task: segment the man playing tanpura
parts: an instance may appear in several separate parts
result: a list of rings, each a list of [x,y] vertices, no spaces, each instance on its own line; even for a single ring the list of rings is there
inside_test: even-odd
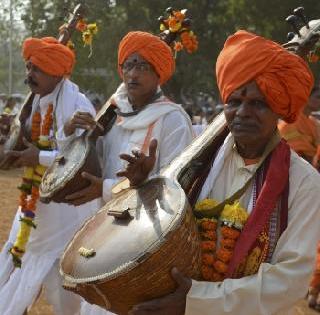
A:
[[[223,314],[244,315],[279,314],[287,311],[301,298],[305,296],[312,271],[317,240],[320,236],[318,225],[320,217],[320,201],[318,196],[320,189],[320,178],[316,170],[289,148],[288,144],[280,138],[277,129],[278,118],[294,123],[307,100],[313,85],[313,76],[303,59],[285,50],[278,44],[245,31],[240,31],[228,38],[218,58],[216,68],[218,86],[225,105],[224,112],[230,132],[217,154],[202,189],[195,210],[201,212],[201,204],[206,198],[210,198],[213,206],[229,200],[218,217],[208,217],[200,221],[199,231],[202,238],[202,281],[196,281],[185,277],[176,269],[172,269],[172,275],[177,283],[177,289],[170,295],[137,305],[131,310],[130,314],[139,315],[183,315],[218,315]],[[145,160],[139,159],[132,160],[128,167],[129,171],[149,161],[148,156]],[[140,172],[141,181],[147,177],[147,173],[142,176]]]
[[[85,201],[99,197],[103,195],[105,202],[111,198],[111,188],[118,181],[118,177],[128,174],[120,171],[125,167],[126,163],[132,161],[131,152],[133,151],[135,157],[144,156],[150,147],[150,154],[156,161],[152,172],[158,172],[162,166],[166,165],[184,149],[192,141],[192,126],[188,116],[181,106],[174,103],[166,97],[160,87],[174,74],[175,64],[170,47],[158,37],[149,33],[136,31],[128,33],[120,42],[118,53],[118,69],[123,82],[112,96],[111,100],[117,107],[117,121],[109,132],[97,143],[97,149],[101,152],[103,173],[103,180],[85,173],[82,175],[92,181],[92,186],[67,197],[72,203],[79,204]],[[92,117],[87,113],[87,122],[92,124]],[[153,138],[158,140],[158,151],[155,147]],[[140,179],[132,179],[132,184]]]
[[[181,106],[170,101],[163,93],[160,87],[173,75],[175,68],[175,62],[170,47],[158,37],[149,33],[136,31],[128,33],[120,42],[118,53],[118,69],[123,82],[112,96],[110,101],[117,106],[117,120],[109,132],[102,138],[98,140],[97,148],[100,153],[103,172],[103,179],[84,172],[83,176],[91,181],[91,186],[66,197],[75,205],[103,196],[104,201],[110,200],[112,193],[112,187],[119,181],[118,176],[130,176],[132,184],[140,181],[140,173],[148,172],[157,173],[162,166],[166,165],[180,153],[192,140],[192,126],[189,118]],[[89,315],[96,315],[109,313],[96,306],[85,303],[82,308],[82,314]],[[149,155],[146,165],[147,170],[125,169],[126,165],[137,158],[146,161],[148,151]],[[82,124],[93,124],[92,116],[87,114]],[[156,143],[154,139],[158,139],[158,150],[156,147]],[[133,152],[133,156],[129,155]]]
[[[68,48],[53,38],[49,37],[43,39],[32,38],[25,40],[22,50],[26,63],[27,81],[31,90],[35,94],[32,104],[31,114],[23,124],[24,134],[31,141],[24,140],[27,148],[22,151],[11,151],[6,154],[16,157],[15,166],[22,167],[33,172],[25,173],[21,188],[20,205],[13,223],[8,240],[0,254],[0,315],[22,315],[38,296],[43,285],[46,289],[47,300],[53,307],[55,314],[78,314],[81,304],[80,297],[63,289],[59,270],[59,259],[65,246],[77,230],[87,218],[94,214],[99,207],[96,202],[78,207],[62,204],[51,203],[47,204],[38,201],[38,186],[41,180],[41,172],[52,163],[62,147],[72,134],[79,135],[83,131],[70,128],[66,131],[64,127],[73,124],[75,111],[81,117],[87,113],[95,114],[94,108],[88,99],[79,92],[79,87],[66,78],[71,74],[75,59],[74,53]],[[30,195],[29,189],[30,181],[33,186]],[[13,263],[17,265],[21,264],[20,268],[15,268]],[[36,225],[36,229],[30,228],[32,224]],[[27,235],[31,232],[29,242]],[[90,124],[84,127],[89,128]]]

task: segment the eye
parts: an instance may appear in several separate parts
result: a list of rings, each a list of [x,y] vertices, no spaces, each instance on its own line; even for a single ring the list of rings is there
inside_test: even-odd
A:
[[[227,106],[232,107],[239,107],[241,104],[241,100],[236,98],[232,98],[227,101]]]
[[[139,66],[139,70],[142,71],[149,71],[150,69],[150,65],[146,63],[140,63]]]
[[[120,66],[122,70],[126,72],[131,70],[134,66],[134,63],[130,62],[126,62]]]
[[[249,103],[253,106],[257,108],[262,109],[268,107],[265,101],[263,100],[253,100]]]

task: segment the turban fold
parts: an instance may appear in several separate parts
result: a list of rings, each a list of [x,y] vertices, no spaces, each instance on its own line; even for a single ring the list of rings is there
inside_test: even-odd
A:
[[[170,47],[163,41],[158,37],[146,32],[135,31],[137,32],[129,32],[121,41],[119,45],[118,54],[118,70],[121,77],[122,77],[122,72],[120,67],[131,54],[137,53],[153,66],[160,78],[160,85],[164,84],[172,75],[175,69],[175,63]]]
[[[272,111],[278,114],[287,122],[294,122],[297,118],[299,113],[306,104],[313,86],[314,78],[306,62],[300,57],[286,50],[277,43],[251,33],[244,31],[239,31],[228,38],[217,60],[216,68],[217,82],[223,102],[225,103],[232,92],[250,81],[255,81],[266,100]]]
[[[56,39],[52,37],[45,37],[41,39],[35,38],[29,38],[24,41],[22,49],[23,58],[30,61],[44,72],[47,74],[55,76],[62,76],[71,74],[73,66],[75,62],[75,56],[72,50],[62,44]]]

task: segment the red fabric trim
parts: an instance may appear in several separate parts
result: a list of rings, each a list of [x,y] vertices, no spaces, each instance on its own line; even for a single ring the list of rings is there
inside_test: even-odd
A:
[[[239,265],[245,258],[258,236],[269,221],[271,215],[281,194],[287,186],[289,176],[290,158],[290,149],[285,141],[281,140],[277,147],[273,150],[270,161],[265,180],[260,193],[257,199],[256,205],[251,214],[237,242],[232,258],[228,267],[227,277],[231,278],[233,274]]]

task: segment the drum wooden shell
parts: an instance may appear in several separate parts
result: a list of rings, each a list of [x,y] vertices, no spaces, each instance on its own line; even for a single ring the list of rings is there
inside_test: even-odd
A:
[[[123,192],[104,206],[102,210],[86,223],[66,249],[61,262],[61,271],[67,283],[72,283],[71,287],[66,283],[67,289],[75,291],[82,296],[90,303],[97,304],[118,314],[126,314],[133,306],[146,300],[162,296],[174,290],[175,285],[170,275],[170,270],[175,266],[187,276],[198,279],[200,268],[200,248],[196,224],[186,196],[179,186],[168,179],[159,177],[151,180],[147,185],[135,190],[128,190]],[[90,258],[82,257],[78,250],[82,247],[95,250],[95,255]],[[109,214],[115,209],[119,214],[127,212],[127,217],[116,218]]]
[[[112,126],[116,116],[113,104],[107,103],[101,110],[97,116],[97,120],[100,125],[104,127],[103,131],[96,129],[91,133],[84,133],[82,136],[74,138],[61,150],[52,165],[48,168],[43,177],[40,187],[40,200],[46,203],[53,201],[60,203],[63,202],[67,202],[65,197],[73,193],[88,187],[91,182],[81,176],[82,172],[87,172],[97,177],[101,177],[101,170],[95,146],[97,137],[106,133]]]

